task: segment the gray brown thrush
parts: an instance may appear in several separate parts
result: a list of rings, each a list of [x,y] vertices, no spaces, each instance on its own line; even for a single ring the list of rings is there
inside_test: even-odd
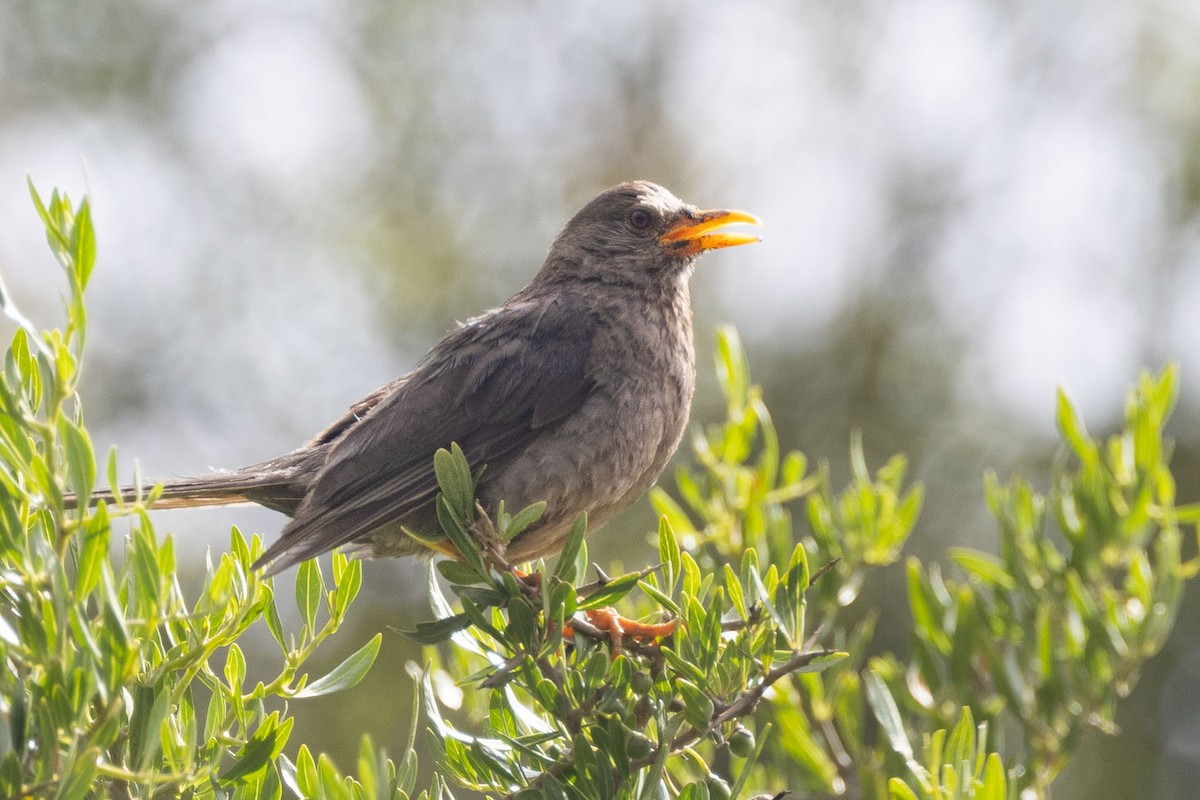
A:
[[[403,529],[436,534],[434,452],[456,441],[475,470],[486,464],[477,488],[479,503],[491,514],[502,499],[510,510],[545,500],[544,516],[507,545],[507,558],[516,563],[556,552],[575,519],[586,511],[591,529],[601,526],[643,494],[659,476],[682,438],[695,383],[694,350],[688,281],[696,258],[704,251],[755,242],[757,237],[718,230],[730,223],[760,224],[751,214],[728,210],[699,211],[653,183],[639,181],[617,185],[594,198],[565,225],[531,283],[502,305],[466,322],[440,341],[414,370],[367,396],[312,440],[282,457],[234,471],[166,482],[156,507],[171,508],[252,501],[293,517],[259,561],[273,572],[346,544],[370,556],[401,556],[432,552]]]

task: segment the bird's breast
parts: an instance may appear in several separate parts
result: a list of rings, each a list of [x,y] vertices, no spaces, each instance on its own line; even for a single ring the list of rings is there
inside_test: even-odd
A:
[[[556,529],[545,533],[558,540],[578,514],[587,511],[593,530],[640,497],[656,481],[682,439],[696,382],[690,308],[685,304],[654,304],[632,311],[627,307],[595,306],[598,317],[587,371],[595,387],[578,411],[537,438],[486,490],[496,500],[504,497],[509,508],[541,500],[547,501],[546,526]],[[518,557],[535,555],[532,541],[515,543]],[[538,545],[553,545],[549,538],[539,540]]]

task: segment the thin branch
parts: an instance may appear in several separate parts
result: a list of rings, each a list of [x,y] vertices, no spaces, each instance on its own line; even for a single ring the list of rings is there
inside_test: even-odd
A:
[[[671,753],[677,752],[714,733],[724,724],[752,712],[765,693],[772,685],[788,675],[811,664],[815,659],[834,654],[833,650],[796,651],[787,661],[766,673],[758,684],[747,691],[713,717],[704,729],[691,728],[673,739],[668,747]],[[533,778],[525,787],[540,787],[548,777],[560,777],[576,766],[569,755],[564,759],[555,763]],[[661,747],[642,758],[632,760],[629,765],[630,773],[655,763]],[[505,797],[515,797],[515,792]]]

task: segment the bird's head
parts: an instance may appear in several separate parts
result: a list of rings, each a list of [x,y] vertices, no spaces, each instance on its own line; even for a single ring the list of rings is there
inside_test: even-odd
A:
[[[544,277],[562,278],[617,283],[651,283],[676,280],[686,274],[697,257],[705,251],[760,241],[758,237],[738,232],[725,232],[720,229],[734,223],[762,224],[754,215],[734,210],[701,210],[684,202],[662,187],[648,181],[635,181],[618,185],[600,194],[581,209],[565,226],[554,242],[542,271]]]

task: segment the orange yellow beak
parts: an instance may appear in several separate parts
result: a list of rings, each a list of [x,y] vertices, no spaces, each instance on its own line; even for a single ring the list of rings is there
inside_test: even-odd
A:
[[[744,223],[759,226],[763,223],[755,216],[746,212],[734,210],[707,210],[683,215],[676,224],[659,239],[660,243],[676,255],[691,256],[710,250],[759,242],[759,237],[742,233],[714,232],[719,228],[736,223]]]

